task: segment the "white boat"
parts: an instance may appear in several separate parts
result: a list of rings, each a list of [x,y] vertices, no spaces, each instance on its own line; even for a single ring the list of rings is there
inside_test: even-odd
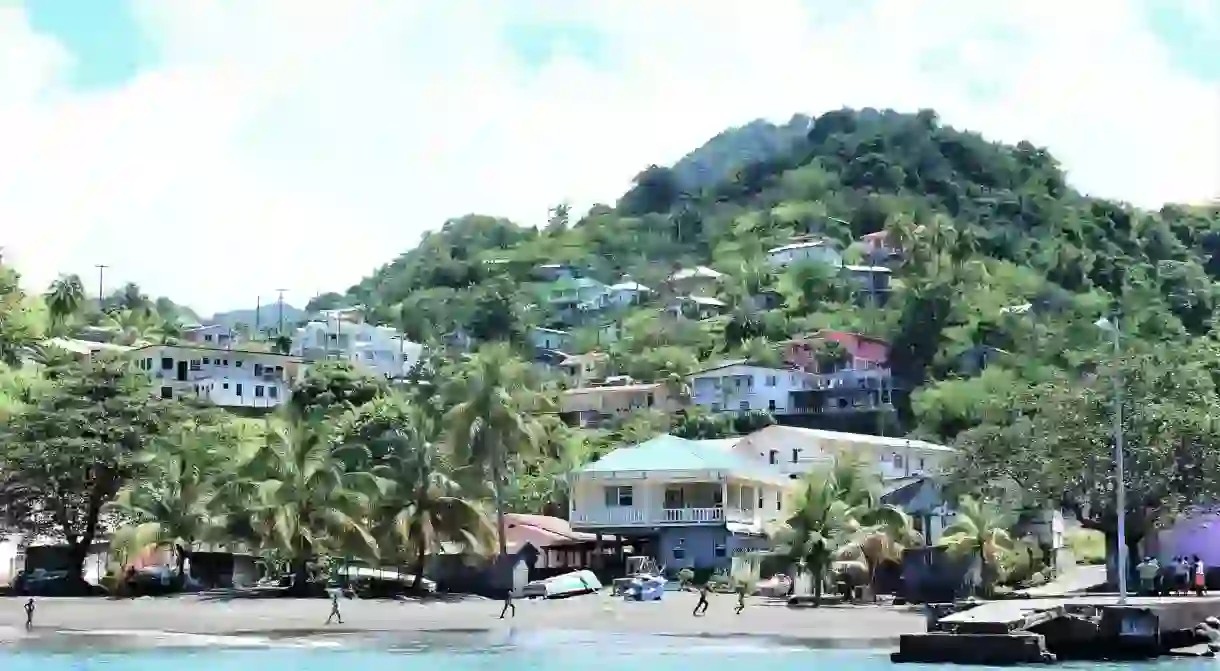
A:
[[[602,585],[594,573],[588,570],[580,570],[573,572],[531,582],[523,589],[523,597],[542,597],[552,599],[591,593],[601,589]]]

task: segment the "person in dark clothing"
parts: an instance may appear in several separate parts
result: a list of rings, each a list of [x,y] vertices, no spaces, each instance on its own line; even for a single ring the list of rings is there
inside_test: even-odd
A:
[[[32,628],[32,622],[35,610],[35,602],[33,598],[30,598],[24,606],[24,608],[26,615],[26,622],[25,626],[28,630]]]
[[[504,619],[507,612],[511,610],[512,616],[514,619],[516,610],[513,601],[511,589],[505,592],[504,603],[499,619]]]
[[[744,610],[746,605],[745,602],[747,591],[747,586],[744,581],[739,581],[736,587],[738,602],[735,608],[735,614],[740,614]]]
[[[699,586],[699,599],[692,613],[695,616],[699,616],[706,613],[709,607],[709,603],[707,597],[710,590],[709,586],[706,582]]]

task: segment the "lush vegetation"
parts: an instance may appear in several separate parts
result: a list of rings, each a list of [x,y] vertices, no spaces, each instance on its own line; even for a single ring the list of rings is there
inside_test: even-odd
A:
[[[892,343],[892,369],[911,391],[898,397],[898,429],[962,447],[961,486],[976,491],[1019,483],[1030,502],[1060,501],[1077,510],[1085,524],[1113,537],[1118,513],[1111,506],[1114,476],[1109,454],[1115,375],[1122,379],[1125,441],[1128,447],[1129,542],[1135,545],[1152,526],[1218,494],[1216,479],[1198,476],[1214,466],[1220,436],[1208,410],[1217,406],[1216,280],[1220,275],[1220,212],[1215,205],[1167,205],[1155,212],[1079,194],[1049,151],[1025,142],[1010,147],[940,124],[934,112],[836,111],[780,127],[757,123],[723,134],[672,169],[652,165],[614,206],[597,206],[575,222],[566,206],[555,207],[550,221],[532,227],[478,214],[455,219],[361,283],[328,299],[363,303],[380,319],[403,326],[425,341],[455,334],[516,343],[529,326],[565,323],[538,295],[545,287],[531,271],[539,263],[570,262],[607,284],[627,275],[659,291],[659,301],[611,311],[571,324],[573,351],[609,350],[612,373],[659,381],[735,355],[757,358],[783,338],[823,328],[839,328],[881,337]],[[823,267],[801,263],[777,273],[765,263],[764,252],[797,234],[814,234],[839,246],[848,260],[890,264],[894,286],[883,306],[861,298],[861,288]],[[697,321],[671,318],[658,309],[667,297],[665,278],[675,266],[700,264],[726,273],[718,294],[729,306],[723,316]],[[884,260],[860,241],[860,236],[883,231],[896,256]],[[1093,323],[1105,315],[1115,319],[1121,330],[1120,349]],[[617,324],[622,337],[600,344],[595,327],[605,320]]]
[[[607,373],[664,383],[683,396],[684,376],[698,367],[735,356],[759,360],[775,357],[775,342],[828,327],[881,337],[891,343],[893,370],[910,392],[899,396],[896,418],[877,418],[908,434],[952,442],[962,455],[954,474],[961,490],[1008,501],[1073,507],[1085,525],[1113,538],[1120,514],[1132,547],[1160,523],[1196,504],[1216,500],[1220,432],[1210,410],[1220,404],[1216,280],[1220,278],[1220,213],[1215,206],[1167,205],[1156,212],[1079,194],[1047,150],[1022,142],[1014,147],[941,125],[933,111],[839,110],[781,126],[757,123],[721,135],[673,168],[649,166],[615,205],[598,205],[576,221],[567,205],[556,205],[549,220],[523,226],[494,216],[468,215],[447,222],[403,254],[346,292],[320,295],[306,310],[362,303],[370,319],[434,345],[432,359],[397,393],[347,372],[317,368],[296,402],[253,437],[215,439],[215,464],[188,466],[141,455],[173,446],[184,422],[220,423],[192,409],[182,419],[140,399],[129,381],[113,369],[81,370],[39,350],[38,342],[92,327],[126,343],[171,338],[182,314],[169,300],[150,301],[133,285],[102,301],[89,301],[79,278],[63,277],[41,295],[24,295],[12,271],[0,268],[0,416],[6,418],[1,471],[9,498],[56,517],[55,504],[68,504],[67,514],[36,523],[80,537],[110,518],[94,514],[114,501],[114,508],[146,527],[142,537],[188,548],[217,525],[285,555],[299,571],[302,558],[326,550],[410,558],[437,539],[461,537],[465,543],[486,538],[472,516],[489,497],[504,509],[560,513],[567,508],[562,473],[618,443],[666,429],[695,438],[743,432],[772,420],[764,415],[738,425],[693,412],[669,416],[643,411],[601,432],[565,428],[552,413],[559,382],[543,379],[521,361],[529,360],[529,329],[559,326],[571,331],[569,354],[600,350],[607,354]],[[609,285],[626,276],[656,290],[647,299],[628,305],[569,315],[546,298],[556,287],[537,273],[539,264],[569,263]],[[806,483],[791,545],[811,565],[824,562],[837,529],[868,525],[855,499],[823,494],[832,482]],[[891,265],[893,286],[884,301],[825,265],[768,266],[764,253],[797,235],[815,235],[839,247],[848,261]],[[717,292],[724,314],[706,319],[676,318],[662,309],[677,292],[666,279],[676,266],[707,265],[725,274]],[[156,506],[130,487],[182,478],[160,467],[210,473],[204,494],[194,484],[159,502],[179,500],[173,521],[149,518]],[[1129,509],[1117,511],[1112,496],[1111,421],[1119,404],[1127,449]],[[67,481],[35,472],[41,451],[60,451],[53,463],[77,468]],[[882,231],[892,255],[860,243],[861,236]],[[469,361],[444,348],[473,341],[478,353]],[[1093,325],[1107,315],[1120,327],[1115,348],[1111,335]],[[82,421],[52,426],[47,413],[66,412]],[[117,418],[94,425],[98,407],[118,408]]]

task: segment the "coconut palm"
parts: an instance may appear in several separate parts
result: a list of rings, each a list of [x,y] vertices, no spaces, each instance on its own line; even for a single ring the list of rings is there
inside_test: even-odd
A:
[[[49,311],[52,323],[59,323],[78,313],[86,301],[86,296],[82,280],[78,275],[72,274],[70,275],[62,275],[51,283],[44,295],[44,300]]]
[[[450,438],[455,455],[463,462],[478,466],[491,475],[495,496],[500,554],[507,554],[505,534],[503,480],[508,458],[512,455],[535,452],[538,444],[538,426],[529,413],[537,408],[540,398],[529,386],[530,377],[527,365],[513,354],[506,344],[493,344],[480,349],[452,382],[448,391],[452,398],[461,399],[449,412]]]
[[[216,493],[214,478],[225,457],[216,441],[205,440],[196,428],[184,429],[157,442],[153,450],[143,455],[141,460],[148,466],[149,472],[121,491],[113,502],[107,505],[107,511],[118,516],[124,523],[112,536],[111,545],[116,552],[130,558],[138,556],[149,550],[172,549],[176,559],[175,586],[181,588],[185,580],[185,562],[196,545],[217,536],[219,529],[212,507]]]
[[[787,516],[782,524],[769,532],[778,551],[794,563],[806,565],[813,573],[815,604],[820,604],[824,579],[837,551],[851,541],[861,529],[860,517],[869,511],[864,505],[854,505],[847,500],[851,498],[837,480],[835,467],[812,471],[805,476],[790,494],[785,510]]]
[[[423,575],[427,553],[439,551],[444,542],[460,542],[466,550],[480,555],[490,550],[496,533],[491,521],[479,504],[462,497],[459,485],[450,475],[440,448],[439,433],[428,409],[412,405],[400,398],[386,400],[399,404],[399,411],[391,415],[391,421],[381,425],[383,431],[379,439],[385,449],[383,458],[371,471],[388,485],[384,496],[380,497],[375,509],[373,534],[377,539],[384,558],[404,559],[413,553],[415,578],[412,588],[418,589]]]
[[[1013,519],[995,503],[969,496],[964,496],[959,500],[954,523],[945,528],[939,545],[958,556],[978,556],[980,563],[980,574],[984,590],[988,591],[998,569],[1001,552],[1012,549],[1014,543],[1010,531]]]
[[[232,532],[260,543],[263,549],[277,551],[288,557],[294,579],[294,591],[307,591],[308,563],[324,551],[347,552],[370,560],[377,557],[377,545],[364,521],[378,488],[378,480],[366,471],[345,469],[345,463],[367,463],[367,454],[347,459],[347,453],[364,449],[350,445],[336,446],[322,421],[312,418],[295,418],[286,414],[269,419],[265,443],[243,457],[239,467],[241,476],[227,486],[226,497],[238,506],[229,513],[226,525]]]

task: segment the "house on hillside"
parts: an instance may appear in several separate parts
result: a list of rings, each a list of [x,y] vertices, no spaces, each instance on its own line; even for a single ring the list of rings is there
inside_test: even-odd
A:
[[[624,276],[622,281],[609,287],[610,296],[609,301],[612,306],[623,308],[644,303],[656,293],[650,288]]]
[[[840,331],[821,331],[814,335],[791,339],[781,345],[783,359],[792,365],[815,374],[811,387],[794,394],[792,409],[788,414],[797,417],[793,422],[801,424],[819,422],[819,418],[835,417],[840,419],[859,413],[893,413],[895,393],[903,393],[906,387],[892,375],[889,365],[889,349],[886,341],[859,334]],[[836,343],[838,347],[827,347],[831,343]]]
[[[241,341],[240,334],[236,333],[231,327],[219,324],[197,325],[184,328],[181,335],[181,340],[192,344],[223,349],[227,349],[238,345]]]
[[[746,412],[754,410],[766,410],[776,415],[786,414],[795,407],[794,392],[811,389],[816,378],[813,374],[798,370],[760,366],[745,360],[734,360],[693,373],[687,379],[691,387],[693,404],[714,412]]]
[[[708,319],[722,314],[726,310],[726,305],[723,301],[710,296],[691,295],[676,297],[670,301],[665,310],[675,317],[697,320]]]
[[[874,464],[883,478],[887,480],[923,475],[933,475],[943,472],[956,452],[950,447],[915,439],[851,433],[778,425],[773,425],[759,430],[740,439],[733,449],[754,455],[790,475],[801,475],[818,466],[833,463],[840,455],[849,455],[863,463]]]
[[[423,353],[423,345],[406,340],[406,336],[392,327],[370,324],[363,319],[363,308],[357,307],[320,311],[319,318],[307,322],[293,332],[290,353],[308,362],[327,361],[347,361],[357,368],[387,379],[401,379],[414,370]]]
[[[149,345],[133,349],[129,353],[137,368],[152,380],[154,391],[162,398],[198,398],[226,408],[270,409],[287,400],[292,385],[302,371],[304,362],[300,357],[269,352],[182,345]]]
[[[692,268],[684,268],[677,270],[668,277],[668,284],[672,292],[677,295],[710,297],[715,295],[724,274],[704,266],[697,266]]]
[[[560,362],[559,367],[567,383],[570,388],[585,388],[601,382],[606,378],[609,367],[609,355],[603,352],[588,352],[588,353],[568,356]]]
[[[842,271],[855,291],[858,303],[865,305],[884,305],[890,296],[892,271],[889,267],[874,265],[843,265]]]
[[[784,493],[790,482],[786,475],[762,461],[724,448],[666,434],[631,447],[620,448],[569,474],[571,488],[569,517],[574,530],[614,534],[633,544],[638,554],[650,555],[669,571],[687,567],[695,569],[728,569],[735,556],[766,548],[765,527],[780,519]]]
[[[768,261],[772,266],[781,268],[797,263],[807,262],[822,263],[837,268],[843,265],[842,255],[829,243],[823,240],[801,240],[767,250],[766,254]]]
[[[609,286],[592,278],[584,277],[577,277],[558,280],[544,288],[544,300],[559,316],[562,321],[569,324],[579,323],[591,314],[598,313],[610,307],[612,294]]]
[[[565,390],[559,394],[560,417],[571,426],[593,427],[610,420],[641,410],[656,410],[668,413],[675,412],[683,406],[682,400],[670,392],[669,386],[663,382],[639,383],[626,376],[608,377],[599,385]]]
[[[571,346],[571,335],[568,331],[538,327],[532,327],[529,332],[529,339],[535,350],[564,350]]]

